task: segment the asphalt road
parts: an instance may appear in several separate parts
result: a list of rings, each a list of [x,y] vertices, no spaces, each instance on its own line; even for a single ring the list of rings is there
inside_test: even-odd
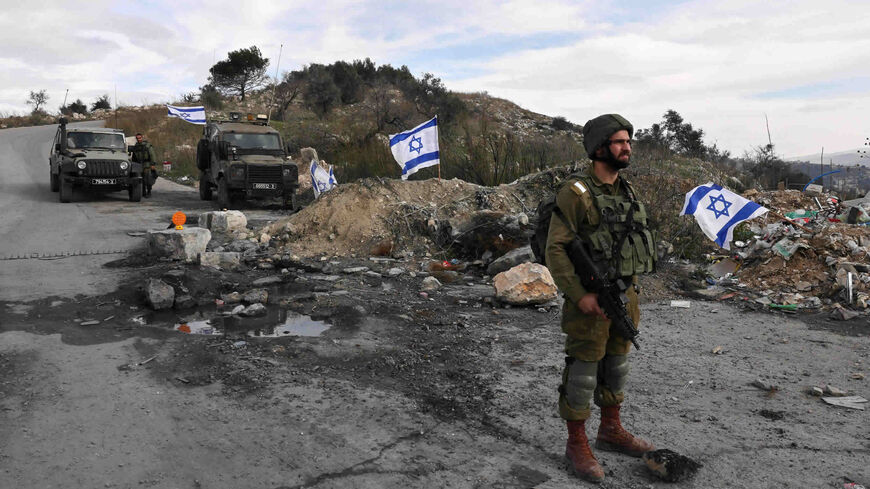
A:
[[[127,193],[91,194],[76,191],[72,203],[59,203],[57,192],[50,192],[48,154],[57,125],[0,130],[0,215],[0,300],[29,300],[48,296],[71,297],[78,295],[98,295],[114,290],[121,279],[120,272],[103,269],[101,265],[124,255],[118,254],[87,254],[135,250],[143,246],[143,238],[128,233],[164,228],[170,223],[171,215],[178,210],[191,214],[212,208],[212,203],[200,201],[195,190],[161,178],[154,187],[152,197],[137,203],[129,202]],[[102,122],[86,122],[75,125],[102,125]],[[82,255],[58,259],[59,255]],[[22,256],[35,257],[27,259],[8,259]]]

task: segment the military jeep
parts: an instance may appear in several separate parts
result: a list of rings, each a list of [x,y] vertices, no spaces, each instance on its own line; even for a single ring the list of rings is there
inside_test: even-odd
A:
[[[97,192],[109,192],[127,190],[130,202],[141,201],[142,193],[141,177],[142,173],[141,164],[131,162],[128,156],[124,134],[121,130],[95,127],[82,127],[68,128],[66,119],[61,117],[59,127],[54,138],[49,158],[50,170],[50,189],[59,193],[59,201],[63,203],[70,202],[74,187]]]
[[[232,201],[253,198],[281,198],[285,208],[296,209],[295,197],[298,186],[298,168],[288,157],[288,152],[277,130],[267,125],[264,115],[255,119],[250,115],[244,121],[239,113],[230,113],[230,120],[208,122],[203,130],[203,135],[197,146],[196,162],[200,171],[199,192],[201,200],[212,200],[215,193],[219,208],[229,208]]]

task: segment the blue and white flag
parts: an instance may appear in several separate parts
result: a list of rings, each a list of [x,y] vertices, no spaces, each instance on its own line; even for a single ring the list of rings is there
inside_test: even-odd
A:
[[[410,130],[396,134],[390,135],[390,147],[391,151],[402,170],[402,179],[406,179],[412,174],[423,168],[440,164],[437,122],[437,115],[430,120],[421,124]]]
[[[317,160],[312,160],[310,171],[313,191],[314,189],[315,198],[317,198],[323,193],[328,191],[337,186],[337,182],[334,176],[332,167],[331,166],[328,173],[327,171],[319,165]]]
[[[167,105],[169,117],[176,117],[184,120],[190,123],[204,125],[206,124],[206,114],[203,106],[193,107],[178,107],[170,105]]]
[[[693,215],[704,234],[722,248],[730,250],[730,243],[733,237],[733,231],[736,225],[746,220],[761,216],[769,210],[760,205],[709,181],[707,184],[696,187],[686,194],[683,208],[680,215]]]

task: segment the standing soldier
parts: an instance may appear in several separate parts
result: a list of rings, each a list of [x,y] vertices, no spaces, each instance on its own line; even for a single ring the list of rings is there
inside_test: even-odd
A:
[[[583,129],[584,147],[592,163],[585,171],[573,174],[557,193],[555,209],[550,223],[546,251],[546,262],[558,287],[565,296],[561,326],[567,336],[565,345],[566,363],[560,388],[559,413],[567,422],[568,434],[566,457],[570,469],[577,476],[589,481],[600,482],[605,477],[602,468],[590,449],[585,429],[586,420],[591,416],[590,400],[601,408],[601,421],[595,445],[596,449],[620,452],[637,457],[654,448],[652,443],[633,436],[621,426],[620,407],[624,399],[623,391],[629,371],[628,354],[631,343],[611,330],[611,322],[599,306],[596,293],[587,292],[576,274],[566,248],[577,233],[602,270],[610,270],[610,279],[622,278],[630,286],[626,292],[629,301],[627,309],[634,323],[638,323],[640,314],[637,295],[637,274],[651,272],[656,258],[654,241],[648,228],[645,206],[636,199],[634,189],[618,172],[629,165],[633,126],[618,114],[605,114],[588,121]]]
[[[131,150],[132,154],[131,158],[133,162],[141,163],[143,167],[142,182],[143,188],[142,195],[145,197],[150,197],[152,187],[157,178],[156,163],[157,158],[154,148],[148,141],[143,139],[143,136],[140,132],[135,135],[137,141]]]

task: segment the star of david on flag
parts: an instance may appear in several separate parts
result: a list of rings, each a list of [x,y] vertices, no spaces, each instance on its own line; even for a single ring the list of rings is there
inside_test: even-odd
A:
[[[742,222],[765,214],[768,209],[709,181],[707,184],[696,187],[686,194],[683,208],[679,215],[693,215],[704,234],[722,248],[729,249],[735,226]]]
[[[179,118],[193,124],[206,125],[206,114],[203,106],[189,107],[178,107],[167,104],[168,112],[168,116]]]
[[[310,171],[313,191],[314,189],[315,198],[319,198],[321,194],[328,191],[337,186],[337,182],[334,176],[332,167],[330,167],[328,173],[324,168],[319,165],[317,160],[312,160]]]
[[[390,135],[390,148],[393,155],[402,170],[402,179],[407,179],[410,175],[423,168],[440,164],[437,119],[437,115],[430,120],[423,123],[410,130],[396,134]]]

